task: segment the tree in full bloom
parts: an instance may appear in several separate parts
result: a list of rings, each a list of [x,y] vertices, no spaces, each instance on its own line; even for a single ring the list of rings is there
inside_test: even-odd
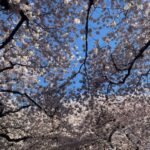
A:
[[[85,0],[81,1],[75,0],[55,0],[51,1],[45,0],[0,0],[0,78],[0,149],[48,149],[50,142],[51,144],[50,149],[63,149],[75,147],[75,149],[111,149],[127,145],[127,149],[146,149],[148,146],[149,133],[145,131],[142,136],[143,130],[148,128],[149,88],[149,56],[150,34],[149,30],[150,22],[150,4],[148,0],[115,1],[113,0]],[[118,96],[123,96],[125,100],[121,100],[118,102]],[[116,105],[108,103],[109,100],[116,101]],[[135,95],[135,97],[129,99],[128,95]],[[122,140],[119,145],[118,140]],[[142,106],[145,110],[141,110]],[[131,121],[135,119],[135,123]],[[137,128],[140,128],[139,133]],[[44,138],[44,143],[41,142]]]

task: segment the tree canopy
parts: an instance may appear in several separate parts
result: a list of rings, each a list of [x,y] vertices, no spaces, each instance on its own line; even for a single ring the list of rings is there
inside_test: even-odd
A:
[[[120,149],[147,149],[150,144],[148,140],[150,136],[148,131],[149,119],[149,94],[150,52],[150,4],[149,0],[78,0],[55,0],[51,1],[47,0],[0,0],[0,149],[61,149],[59,150],[74,149],[112,149],[123,147]]]

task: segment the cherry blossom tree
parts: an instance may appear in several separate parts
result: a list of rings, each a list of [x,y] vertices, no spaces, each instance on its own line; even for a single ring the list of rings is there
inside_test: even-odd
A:
[[[147,0],[126,0],[122,1],[116,0],[55,0],[51,1],[45,0],[0,0],[0,79],[0,149],[76,149],[137,149],[149,149],[149,109],[149,57],[150,33],[149,29],[150,23],[150,2]]]

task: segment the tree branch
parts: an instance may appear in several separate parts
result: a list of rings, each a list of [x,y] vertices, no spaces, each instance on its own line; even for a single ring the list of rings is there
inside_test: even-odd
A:
[[[10,4],[9,6],[8,0],[0,0],[0,4],[4,10],[9,10],[10,8]]]
[[[29,22],[29,20],[22,10],[20,10],[20,13],[21,19],[13,30],[10,34],[5,40],[0,47],[0,49],[4,48],[13,38],[16,33],[22,25],[24,21],[25,22],[26,21],[28,26]]]
[[[86,42],[85,45],[86,45],[85,52],[85,56],[83,62],[80,66],[78,70],[79,71],[77,71],[70,76],[67,80],[68,81],[66,81],[60,85],[57,89],[52,90],[52,93],[58,92],[63,88],[70,83],[70,81],[76,77],[81,71],[84,65],[85,69],[85,73],[87,74],[86,67],[86,63],[88,56],[88,31],[89,29],[88,28],[89,16],[92,5],[94,5],[94,0],[89,0],[86,19],[85,32],[86,41],[85,39]]]
[[[0,113],[0,118],[6,116],[10,114],[16,113],[20,111],[29,107],[31,106],[29,105],[25,105],[27,106],[23,106],[15,110],[10,110],[5,112],[1,114]]]
[[[90,11],[93,4],[94,6],[94,0],[89,0],[89,2],[88,6],[86,19],[85,32],[85,57],[83,63],[80,68],[82,68],[83,64],[85,68],[85,72],[87,76],[86,62],[88,57],[88,40],[89,26],[89,19]]]
[[[13,69],[15,65],[16,67],[17,65],[20,66],[26,67],[30,67],[30,66],[23,64],[18,63],[14,63],[10,61],[9,60],[10,66],[0,69],[0,73],[4,72],[4,71]]]
[[[120,69],[114,61],[113,59],[112,59],[115,69],[120,72],[121,71],[127,71],[126,75],[119,81],[117,82],[111,81],[113,80],[108,79],[108,78],[106,75],[105,78],[112,84],[121,84],[125,83],[128,77],[130,76],[131,72],[132,69],[137,59],[139,59],[150,45],[150,39],[139,51],[139,52],[131,62],[127,65],[129,67],[122,69]]]
[[[117,130],[119,129],[120,125],[118,123],[110,133],[107,141],[109,142],[107,143],[110,143],[111,148],[113,148],[112,141],[112,137]]]
[[[1,133],[0,136],[1,137],[6,139],[7,141],[12,142],[17,142],[24,141],[30,138],[33,138],[31,136],[27,136],[19,138],[13,139],[15,138],[10,138],[7,134]]]
[[[136,144],[138,143],[135,144],[132,140],[129,134],[125,134],[128,140],[135,146],[135,150],[139,150],[139,148]]]
[[[3,71],[9,70],[14,68],[14,63],[13,65],[10,61],[10,66],[6,67],[2,69],[0,69],[0,73],[5,72]]]
[[[9,93],[17,94],[21,96],[26,97],[30,102],[36,106],[46,114],[47,116],[52,117],[54,116],[49,115],[49,113],[41,106],[34,100],[26,93],[22,93],[18,91],[6,89],[0,89],[0,92]]]

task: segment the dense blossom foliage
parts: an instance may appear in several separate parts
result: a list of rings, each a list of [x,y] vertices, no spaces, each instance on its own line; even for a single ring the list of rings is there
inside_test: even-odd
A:
[[[7,103],[7,110],[5,110],[3,116],[1,116],[0,137],[0,149],[23,149],[27,150],[30,149],[35,150],[37,149],[44,150],[48,149],[53,150],[78,150],[76,149],[83,150],[116,149],[125,150],[129,149],[133,150],[138,149],[143,149],[148,150],[150,145],[150,135],[149,131],[150,123],[150,118],[149,114],[150,112],[149,101],[150,97],[146,95],[142,95],[118,96],[114,96],[106,97],[102,95],[96,98],[94,97],[87,97],[86,100],[81,99],[77,101],[71,101],[63,103],[61,107],[61,115],[58,111],[53,118],[49,117],[42,112],[32,108],[31,106],[27,106],[17,111],[17,108],[15,108],[14,104]]]
[[[149,81],[150,65],[150,4],[149,0],[55,0],[0,0],[0,149],[38,149],[42,150],[53,149],[58,149],[62,150],[71,149],[79,150],[122,149],[150,149],[149,120],[149,90],[150,86]]]

